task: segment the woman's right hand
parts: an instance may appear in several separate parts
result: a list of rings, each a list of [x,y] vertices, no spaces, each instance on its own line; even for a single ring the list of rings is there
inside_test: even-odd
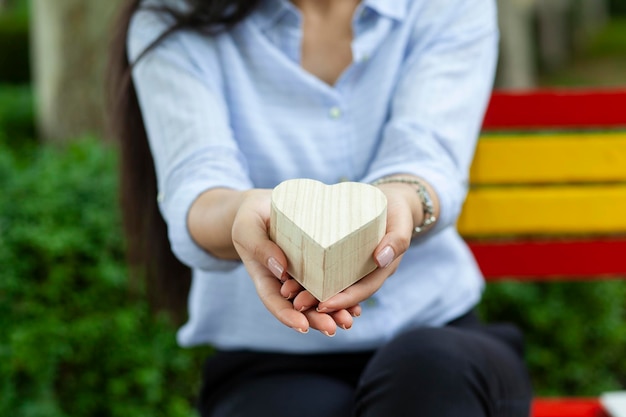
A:
[[[253,189],[246,192],[233,221],[232,232],[232,240],[234,247],[253,281],[257,292],[265,307],[282,323],[300,332],[305,333],[311,328],[318,330],[328,336],[333,336],[336,332],[338,326],[348,330],[353,324],[352,314],[357,315],[360,308],[356,306],[331,313],[321,313],[316,310],[316,305],[312,305],[296,310],[292,301],[300,292],[305,291],[296,281],[290,278],[287,272],[287,260],[281,249],[269,239],[269,230],[271,203],[271,190],[263,189]]]

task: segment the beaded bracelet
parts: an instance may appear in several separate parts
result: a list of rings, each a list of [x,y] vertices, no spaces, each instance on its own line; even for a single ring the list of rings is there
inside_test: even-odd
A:
[[[403,183],[417,186],[417,190],[416,190],[422,204],[423,214],[423,221],[421,225],[415,226],[411,237],[415,237],[426,230],[431,225],[435,223],[437,219],[434,213],[434,207],[433,200],[427,189],[421,181],[412,178],[396,177],[384,177],[373,182],[372,185],[377,186],[382,184],[395,183]]]

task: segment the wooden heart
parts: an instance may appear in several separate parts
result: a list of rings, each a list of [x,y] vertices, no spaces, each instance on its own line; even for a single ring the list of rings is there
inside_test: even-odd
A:
[[[270,225],[270,237],[284,252],[288,260],[288,273],[320,301],[324,301],[351,285],[376,268],[373,258],[373,251],[385,234],[386,224],[387,201],[385,195],[376,187],[364,183],[346,182],[329,186],[317,181],[306,179],[287,180],[273,189]]]

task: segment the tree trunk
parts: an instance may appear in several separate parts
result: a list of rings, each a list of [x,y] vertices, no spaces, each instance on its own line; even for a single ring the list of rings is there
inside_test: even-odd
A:
[[[499,23],[501,34],[501,43],[498,79],[497,84],[499,88],[510,89],[525,89],[534,87],[536,83],[536,75],[537,71],[535,57],[532,18],[536,0],[498,0],[499,16]]]
[[[550,72],[555,71],[563,67],[569,60],[572,54],[573,42],[573,30],[572,26],[573,20],[573,0],[553,0],[547,1],[543,0],[538,2],[539,32],[539,43],[542,63],[545,69]]]
[[[34,85],[36,94],[38,130],[42,139],[62,142],[86,134],[104,135],[104,104],[103,83],[111,21],[121,0],[31,0],[31,33]]]

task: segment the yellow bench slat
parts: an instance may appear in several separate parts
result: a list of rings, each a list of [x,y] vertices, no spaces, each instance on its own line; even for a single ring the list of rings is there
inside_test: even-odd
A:
[[[544,235],[601,234],[626,233],[626,184],[591,186],[486,187],[470,191],[458,224],[459,231],[466,237],[485,236],[497,236],[518,234],[525,235]]]
[[[475,158],[470,171],[470,180],[472,184],[510,184],[568,182],[605,182],[626,181],[626,132],[604,133],[585,133],[581,132],[568,134],[487,136],[483,136],[479,141]]]

